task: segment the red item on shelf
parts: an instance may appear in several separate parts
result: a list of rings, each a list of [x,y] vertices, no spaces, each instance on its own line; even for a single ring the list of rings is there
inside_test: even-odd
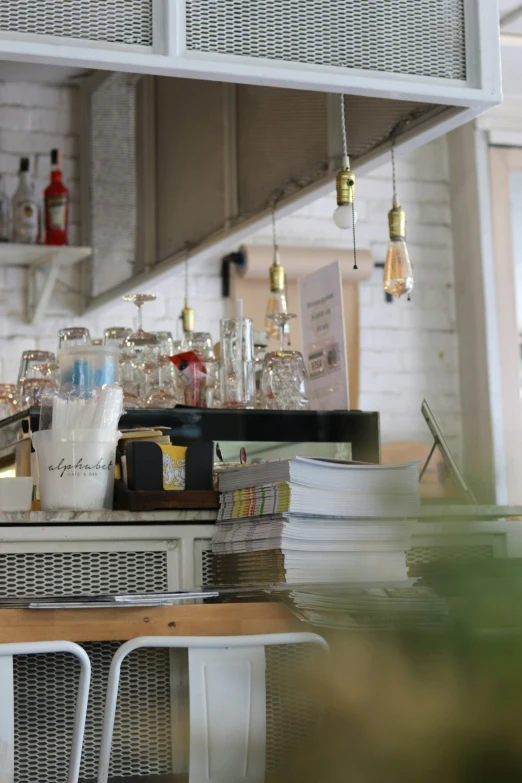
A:
[[[204,407],[203,398],[202,380],[206,377],[207,373],[206,367],[200,356],[191,350],[169,357],[171,362],[176,366],[183,386],[191,389],[190,400],[190,404],[199,407]]]
[[[68,244],[69,191],[62,181],[61,160],[60,150],[51,150],[51,182],[44,192],[45,228],[45,244],[62,246]]]

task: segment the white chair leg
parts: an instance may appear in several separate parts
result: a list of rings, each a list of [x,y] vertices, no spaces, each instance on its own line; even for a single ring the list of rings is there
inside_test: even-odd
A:
[[[90,660],[86,652],[77,644],[66,641],[50,641],[48,642],[34,642],[6,644],[0,644],[0,657],[18,655],[27,655],[51,653],[68,653],[74,655],[79,661],[81,669],[76,704],[75,717],[67,783],[77,783],[79,775],[88,701],[91,672]]]

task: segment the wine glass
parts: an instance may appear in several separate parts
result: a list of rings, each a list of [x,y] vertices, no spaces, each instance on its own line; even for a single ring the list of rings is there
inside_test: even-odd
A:
[[[284,345],[285,330],[289,321],[297,316],[292,313],[279,312],[266,316],[274,321],[279,328],[280,350],[269,352],[265,355],[261,377],[261,399],[265,408],[273,410],[304,410],[309,409],[308,377],[303,356],[299,351],[285,350]]]
[[[122,351],[133,366],[133,380],[135,387],[132,391],[144,400],[150,390],[152,377],[156,371],[160,349],[159,339],[154,334],[143,329],[142,308],[143,304],[157,300],[156,296],[151,294],[132,294],[122,297],[124,301],[131,302],[136,306],[138,313],[138,328],[124,339],[122,345]]]
[[[136,306],[138,313],[138,326],[137,330],[126,337],[123,344],[126,347],[137,349],[153,346],[158,346],[159,342],[156,336],[152,333],[144,331],[143,324],[142,308],[145,303],[155,301],[157,297],[152,294],[131,294],[122,297],[123,301],[130,302]]]
[[[281,312],[269,314],[265,317],[273,321],[274,321],[279,330],[280,350],[282,353],[285,349],[284,344],[285,333],[287,332],[287,324],[293,319],[298,317],[295,313]]]

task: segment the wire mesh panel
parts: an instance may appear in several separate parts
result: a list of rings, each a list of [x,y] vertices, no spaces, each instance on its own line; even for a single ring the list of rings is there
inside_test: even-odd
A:
[[[16,656],[14,660],[15,714],[15,783],[65,783],[74,714],[74,706],[79,670],[72,656],[49,654],[40,656]],[[37,595],[43,591],[56,594],[159,591],[168,589],[166,551],[105,551],[0,553],[0,592],[6,596]],[[144,774],[168,774],[172,769],[169,655],[167,650],[143,650],[128,658],[123,667],[110,774],[119,777]],[[81,769],[82,779],[94,779],[96,775],[106,683],[111,660],[120,642],[95,642],[83,644],[91,659],[92,669],[91,689]]]
[[[466,70],[464,0],[335,0],[207,0],[187,0],[186,19],[187,50],[275,60],[313,65],[347,68],[448,79],[466,80]]]
[[[291,753],[298,752],[316,724],[319,716],[316,704],[307,690],[307,667],[318,664],[320,653],[314,645],[306,644],[297,645],[275,645],[265,647],[266,667],[266,771],[268,775],[278,770]]]
[[[95,296],[132,277],[136,256],[138,217],[137,213],[138,195],[136,148],[137,90],[140,77],[132,74],[112,73],[91,95],[90,165],[90,242],[93,249],[92,284],[92,295]]]
[[[0,595],[16,597],[25,596],[88,594],[122,592],[149,592],[167,589],[166,574],[166,553],[162,551],[83,551],[61,552],[18,552],[0,553]]]
[[[152,46],[152,0],[72,0],[3,0],[0,4],[0,31],[56,36],[119,44]]]
[[[194,568],[195,586],[206,587],[213,584],[212,559],[212,548],[211,539],[195,539],[194,544]]]
[[[465,563],[470,561],[483,560],[488,560],[494,558],[494,548],[493,544],[474,544],[471,543],[463,545],[435,545],[413,546],[407,553],[407,561],[408,575],[413,578],[423,575],[425,565],[439,561],[443,561],[453,563]]]

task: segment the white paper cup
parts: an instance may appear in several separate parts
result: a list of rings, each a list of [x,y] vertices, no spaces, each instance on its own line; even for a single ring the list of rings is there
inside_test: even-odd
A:
[[[60,511],[64,510],[89,511],[112,509],[114,482],[114,471],[116,446],[120,435],[119,431],[94,430],[58,431],[49,430],[34,433],[32,437],[37,456],[41,505],[43,511]]]

